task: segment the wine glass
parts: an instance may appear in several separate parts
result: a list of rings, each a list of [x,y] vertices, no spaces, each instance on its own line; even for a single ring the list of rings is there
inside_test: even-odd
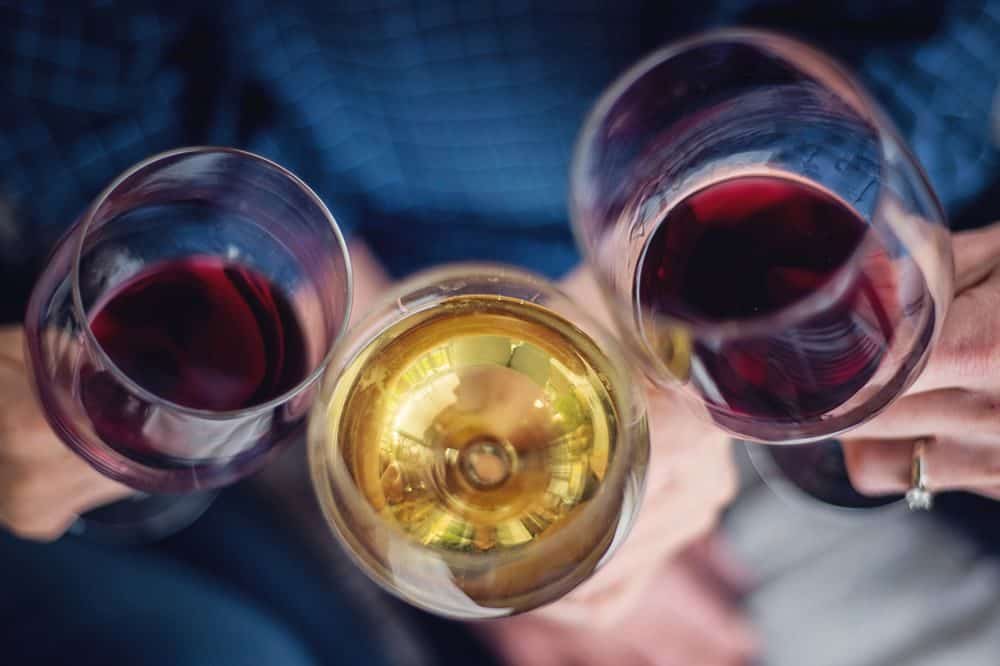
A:
[[[388,295],[366,320],[352,330],[329,366],[309,426],[309,458],[314,487],[330,526],[360,567],[386,590],[419,607],[449,617],[466,619],[497,617],[527,610],[558,598],[588,577],[625,538],[640,500],[650,446],[643,401],[614,339],[544,279],[511,267],[471,264],[442,267],[410,278]]]
[[[784,471],[799,470],[795,484],[822,500],[847,506],[881,502],[860,496],[848,484],[837,436],[879,413],[906,389],[920,373],[943,322],[952,291],[953,265],[945,217],[926,178],[886,117],[860,85],[825,55],[792,39],[764,31],[731,29],[706,33],[663,47],[631,68],[604,93],[589,116],[579,138],[571,172],[571,209],[578,242],[594,270],[631,350],[638,355],[649,377],[661,386],[680,389],[694,409],[739,438],[777,445],[766,449]]]
[[[305,417],[330,350],[345,329],[350,310],[351,274],[346,245],[333,217],[314,192],[293,174],[263,157],[231,148],[197,147],[173,150],[146,159],[120,175],[96,199],[57,244],[32,293],[25,320],[27,356],[35,390],[48,422],[61,439],[99,472],[137,491],[132,497],[88,513],[73,528],[104,540],[144,540],[161,537],[186,525],[205,508],[214,490],[258,470],[271,455],[303,433]]]

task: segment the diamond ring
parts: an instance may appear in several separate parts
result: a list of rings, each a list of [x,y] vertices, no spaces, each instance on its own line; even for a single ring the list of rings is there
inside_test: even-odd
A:
[[[931,442],[931,438],[920,438],[915,442],[912,455],[911,478],[911,486],[905,496],[906,501],[910,510],[930,510],[933,505],[933,494],[927,487],[928,474],[925,458],[925,448]]]

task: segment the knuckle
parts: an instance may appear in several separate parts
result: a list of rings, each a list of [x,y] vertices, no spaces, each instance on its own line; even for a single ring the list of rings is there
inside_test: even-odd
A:
[[[980,327],[966,327],[943,336],[935,347],[932,356],[932,365],[943,378],[965,385],[977,385],[995,378],[1000,370],[1000,337],[993,332],[999,327],[988,323]]]

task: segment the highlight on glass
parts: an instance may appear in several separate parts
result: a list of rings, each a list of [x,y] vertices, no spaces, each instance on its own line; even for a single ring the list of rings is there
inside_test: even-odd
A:
[[[945,218],[923,172],[886,117],[860,85],[825,55],[795,40],[762,30],[721,30],[667,45],[632,67],[604,93],[589,116],[578,142],[571,173],[571,208],[577,240],[596,273],[629,347],[638,355],[648,376],[662,387],[681,390],[704,416],[739,438],[773,444],[803,444],[837,436],[877,414],[899,396],[920,373],[942,325],[952,292],[953,266]],[[802,485],[827,501],[850,504],[861,499],[847,484],[841,465],[833,480],[806,472]],[[825,442],[817,449],[781,447],[768,452],[786,457],[786,466],[817,471],[816,454],[839,456],[839,447]]]
[[[65,443],[101,473],[136,490],[135,496],[89,514],[76,526],[98,536],[157,538],[186,525],[205,504],[205,491],[229,484],[263,466],[272,454],[301,434],[319,377],[334,344],[345,330],[350,311],[351,275],[346,245],[333,217],[315,193],[291,173],[265,158],[230,148],[198,147],[177,149],[146,159],[121,175],[101,193],[58,244],[33,291],[25,320],[27,356],[35,387],[48,422]]]
[[[314,487],[331,528],[364,571],[387,590],[417,606],[449,617],[465,619],[499,617],[530,609],[560,597],[588,577],[624,540],[639,504],[650,449],[642,397],[615,339],[542,278],[507,266],[467,264],[444,267],[413,276],[388,295],[366,320],[354,327],[330,364],[309,427],[309,455]]]

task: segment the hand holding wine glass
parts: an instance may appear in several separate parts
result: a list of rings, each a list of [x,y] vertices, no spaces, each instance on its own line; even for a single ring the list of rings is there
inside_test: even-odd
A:
[[[880,505],[849,486],[836,438],[884,410],[918,377],[941,330],[952,291],[952,256],[943,212],[920,167],[882,111],[840,65],[809,46],[774,33],[727,28],[666,45],[625,72],[600,98],[580,134],[571,174],[571,204],[576,235],[615,314],[616,323],[654,383],[678,388],[705,418],[742,439],[775,445],[750,452],[759,469],[772,466],[812,498],[846,507]]]
[[[643,577],[632,604],[614,624],[605,626],[562,622],[552,613],[534,613],[481,625],[481,633],[511,666],[550,666],[554,664],[572,664],[576,666],[603,666],[607,664],[654,666],[743,666],[759,655],[759,640],[749,621],[740,610],[738,601],[746,586],[743,574],[731,564],[718,538],[712,535],[689,545],[669,559],[649,568],[649,575]],[[559,610],[567,600],[563,600],[546,609]]]
[[[733,498],[737,489],[737,479],[728,435],[696,415],[676,391],[657,388],[647,384],[645,394],[649,424],[651,454],[642,507],[629,538],[615,557],[589,580],[557,603],[538,611],[559,623],[612,626],[633,610],[649,579],[645,572],[656,569],[714,528],[720,514]],[[583,264],[564,279],[560,286],[575,302],[591,304],[589,313],[609,329],[615,329],[612,314],[605,305],[591,268]]]
[[[634,611],[661,568],[669,561],[715,528],[720,514],[735,494],[737,486],[729,439],[725,434],[694,416],[673,392],[649,391],[646,396],[652,450],[642,506],[629,538],[617,553],[589,580],[558,602],[541,609],[537,613],[562,624],[614,627]]]
[[[80,514],[92,508],[123,497],[130,492],[128,488],[101,475],[64,445],[50,428],[32,394],[23,353],[24,344],[21,326],[0,327],[0,524],[22,538],[50,541],[60,537]]]
[[[256,471],[301,433],[316,381],[331,349],[344,328],[350,308],[351,281],[348,256],[338,226],[317,195],[291,173],[259,156],[229,148],[198,147],[178,149],[149,158],[123,173],[101,193],[56,246],[32,292],[24,322],[25,368],[46,420],[64,444],[103,475],[134,490],[129,499],[88,513],[75,527],[105,541],[144,541],[162,537],[192,522],[208,505],[214,490]]]
[[[845,458],[852,482],[859,490],[873,495],[897,494],[911,486],[911,461],[916,440],[926,438],[924,457],[930,490],[965,490],[1000,499],[1000,323],[1000,222],[986,228],[952,235],[956,266],[956,292],[942,334],[922,375],[907,394],[872,421],[857,428],[845,443]]]

